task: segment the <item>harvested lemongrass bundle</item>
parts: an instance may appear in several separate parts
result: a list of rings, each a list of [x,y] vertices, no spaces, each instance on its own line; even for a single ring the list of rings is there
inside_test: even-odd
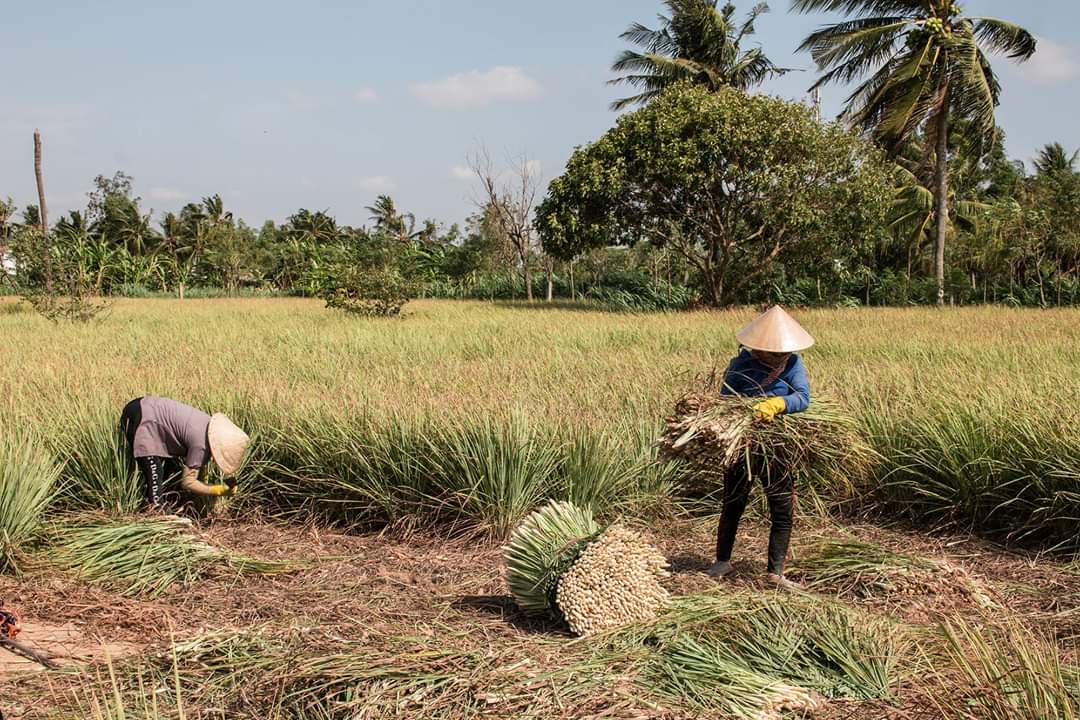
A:
[[[893,701],[905,677],[901,663],[910,650],[912,639],[892,622],[813,595],[727,592],[685,596],[673,600],[668,610],[651,623],[637,624],[607,638],[619,652],[641,652],[644,663],[643,683],[659,693],[696,706],[720,710],[724,717],[753,718],[779,718],[786,709],[811,715],[823,705],[822,697]]]
[[[670,597],[659,581],[668,576],[666,559],[634,532],[619,526],[612,526],[591,543],[558,581],[556,602],[572,631],[579,635],[585,635],[634,622],[651,620],[659,610],[667,606]]]
[[[566,621],[572,631],[582,635],[629,623],[653,618],[668,603],[668,593],[658,582],[667,575],[665,558],[631,530],[614,525],[601,532],[590,511],[566,502],[553,502],[527,516],[513,533],[504,551],[507,568],[507,583],[520,608],[526,612]]]
[[[864,599],[879,597],[942,596],[956,596],[973,601],[984,607],[992,607],[996,605],[980,587],[979,583],[962,568],[948,561],[903,554],[869,543],[851,540],[823,542],[798,555],[793,572],[802,576],[811,588],[832,590],[839,595]]]
[[[190,582],[206,576],[223,565],[241,573],[270,574],[289,571],[292,567],[286,563],[258,560],[231,554],[188,532],[191,522],[179,519],[150,519],[119,521],[83,521],[54,525],[51,531],[53,543],[49,553],[52,562],[58,567],[75,572],[87,580],[113,587],[124,594],[158,596],[176,582]]]
[[[709,493],[721,488],[724,471],[735,463],[754,460],[759,470],[770,478],[796,479],[809,476],[825,484],[849,486],[867,473],[875,454],[858,432],[854,421],[831,400],[815,398],[806,411],[765,421],[756,419],[753,407],[761,399],[722,394],[723,376],[714,371],[676,402],[673,414],[666,419],[664,429],[657,441],[661,456],[686,462],[692,471],[687,474],[688,490]]]

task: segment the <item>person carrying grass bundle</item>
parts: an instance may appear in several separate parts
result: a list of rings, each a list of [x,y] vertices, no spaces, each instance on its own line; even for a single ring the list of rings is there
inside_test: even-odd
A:
[[[731,361],[725,373],[722,394],[764,398],[753,406],[755,421],[772,422],[778,415],[802,412],[808,408],[810,401],[810,388],[804,364],[797,353],[813,345],[814,340],[794,319],[778,306],[774,306],[741,329],[735,336],[741,346],[739,354]],[[768,570],[770,581],[788,588],[792,584],[783,576],[793,523],[794,505],[794,487],[791,477],[781,469],[751,454],[745,460],[732,463],[725,472],[722,512],[717,531],[716,561],[707,571],[713,577],[724,577],[733,570],[730,561],[739,523],[747,504],[753,477],[759,477],[767,496],[771,523],[768,553]]]
[[[146,503],[152,508],[161,509],[163,504],[162,490],[166,465],[172,459],[180,459],[183,464],[180,488],[193,495],[214,497],[234,494],[236,486],[235,474],[240,468],[249,440],[247,435],[222,414],[209,415],[195,408],[172,399],[156,396],[146,396],[130,401],[123,409],[120,421],[129,449],[143,479]],[[227,479],[225,485],[209,485],[198,478],[212,457]]]

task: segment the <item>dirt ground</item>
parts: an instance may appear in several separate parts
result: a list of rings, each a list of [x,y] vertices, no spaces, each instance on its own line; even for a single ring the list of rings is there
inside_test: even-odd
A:
[[[49,672],[0,648],[0,679],[8,690],[0,705],[4,718],[52,718],[109,658],[116,663],[168,649],[172,642],[215,632],[265,626],[272,632],[317,632],[324,643],[339,637],[354,641],[367,637],[406,637],[431,647],[453,647],[486,654],[509,648],[528,656],[524,662],[557,665],[572,639],[560,629],[521,616],[502,579],[501,549],[497,543],[472,539],[440,539],[429,536],[349,535],[313,527],[254,524],[229,519],[202,528],[211,543],[254,557],[297,562],[301,569],[284,575],[248,576],[224,571],[209,580],[170,589],[158,599],[132,599],[54,572],[31,573],[18,578],[0,577],[0,597],[23,618],[22,641],[57,658],[63,669]],[[819,538],[856,537],[907,553],[942,559],[962,569],[997,606],[1055,634],[1068,660],[1078,661],[1075,649],[1080,632],[1080,573],[1061,563],[1029,554],[1008,552],[969,538],[937,537],[871,527],[804,523],[796,529],[793,557]],[[677,596],[715,589],[720,582],[734,587],[763,587],[767,528],[750,521],[740,532],[733,576],[719,582],[704,574],[711,560],[715,519],[671,521],[659,527],[642,528],[672,561],[670,588]],[[944,614],[964,612],[970,597],[946,591],[854,601],[912,624],[925,624]],[[648,708],[629,685],[606,688],[593,707],[582,705],[564,708],[563,716],[677,717],[683,714],[674,708]],[[832,703],[825,717],[910,718],[941,716],[913,690],[898,709],[870,703]]]

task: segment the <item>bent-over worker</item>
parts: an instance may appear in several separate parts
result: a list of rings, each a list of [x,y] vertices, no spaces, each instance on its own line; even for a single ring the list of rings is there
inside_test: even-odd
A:
[[[171,459],[179,459],[183,465],[180,486],[184,491],[197,495],[210,496],[232,495],[237,484],[233,477],[241,465],[250,438],[223,414],[209,415],[195,408],[172,399],[149,395],[129,402],[122,411],[120,423],[132,455],[143,479],[146,503],[153,508],[161,508],[166,463]],[[226,477],[226,485],[209,485],[198,478],[212,457]]]
[[[778,306],[774,306],[741,329],[735,336],[741,346],[739,354],[731,361],[725,373],[723,394],[764,398],[754,405],[755,420],[770,423],[778,414],[803,412],[810,404],[810,388],[804,364],[797,353],[813,345],[814,340],[791,316]],[[771,522],[768,551],[768,572],[770,581],[787,588],[794,585],[784,578],[784,567],[789,547],[793,521],[795,492],[792,478],[781,468],[771,467],[752,456],[732,464],[725,473],[723,506],[717,532],[716,561],[707,571],[714,577],[722,577],[731,572],[731,556],[739,523],[747,504],[753,476],[758,475],[766,494]]]

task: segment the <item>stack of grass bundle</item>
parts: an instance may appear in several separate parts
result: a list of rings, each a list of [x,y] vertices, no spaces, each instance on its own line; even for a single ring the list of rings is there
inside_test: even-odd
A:
[[[894,599],[898,597],[933,596],[939,599],[948,596],[975,603],[983,607],[992,607],[996,604],[964,569],[947,561],[904,554],[870,543],[849,540],[845,541],[826,541],[811,548],[797,560],[793,569],[804,577],[812,589],[831,589],[839,595],[864,599],[884,597]]]
[[[594,520],[591,512],[567,502],[553,501],[528,516],[514,531],[504,551],[507,568],[507,583],[520,608],[529,614],[546,616],[565,621],[575,634],[586,635],[631,623],[652,619],[670,600],[660,581],[668,575],[666,559],[635,532],[619,525],[601,529]]]
[[[857,482],[868,475],[875,458],[874,452],[858,432],[856,423],[829,399],[814,399],[807,411],[790,415],[780,415],[771,422],[755,421],[753,406],[761,399],[722,394],[723,376],[715,371],[702,379],[676,402],[673,414],[666,418],[664,430],[657,441],[661,456],[685,462],[691,471],[685,474],[685,490],[695,494],[709,494],[722,489],[724,471],[733,464],[753,458],[760,463],[761,471],[771,478],[808,479],[811,487],[833,500],[851,497],[857,489]]]

